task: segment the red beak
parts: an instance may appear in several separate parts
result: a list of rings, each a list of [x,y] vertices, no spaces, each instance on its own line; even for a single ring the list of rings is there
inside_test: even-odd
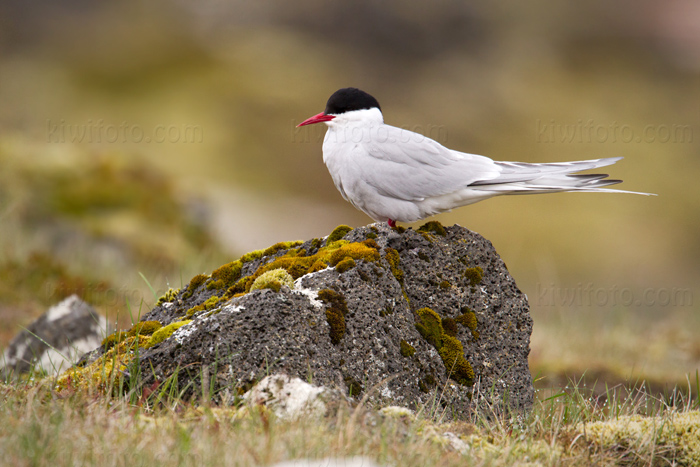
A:
[[[309,118],[297,125],[297,127],[329,121],[336,117],[332,115],[328,115],[322,112]]]

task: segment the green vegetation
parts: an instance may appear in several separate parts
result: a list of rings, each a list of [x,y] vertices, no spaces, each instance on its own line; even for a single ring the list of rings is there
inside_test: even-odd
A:
[[[483,271],[481,267],[477,266],[478,267],[467,268],[464,273],[464,276],[469,282],[472,287],[478,285],[482,281],[483,277]]]
[[[149,348],[158,344],[169,338],[175,331],[181,327],[186,325],[192,322],[191,320],[180,321],[174,322],[155,331],[147,342],[142,347]]]
[[[418,228],[417,231],[423,233],[432,233],[444,237],[446,236],[446,231],[440,222],[436,221],[430,221]]]
[[[455,337],[456,333],[456,321],[448,318],[443,321],[438,314],[429,308],[423,308],[415,311],[419,318],[415,323],[415,327],[426,341],[435,347],[444,363],[446,371],[450,378],[465,386],[471,386],[474,381],[475,375],[471,366],[464,356],[464,349],[460,341]]]
[[[412,357],[415,353],[416,351],[414,347],[412,346],[406,341],[402,339],[400,342],[400,351],[401,355],[408,358],[408,357]]]
[[[403,286],[404,274],[399,265],[400,261],[400,257],[398,251],[392,248],[388,247],[385,250],[385,258],[389,263],[392,274]]]
[[[336,241],[340,240],[348,233],[353,230],[352,227],[345,225],[340,225],[334,229],[328,237],[326,241],[326,245],[329,245]]]
[[[84,372],[73,370],[57,381],[47,378],[29,383],[0,386],[0,450],[13,464],[90,465],[106,465],[117,459],[129,464],[168,465],[216,465],[228,457],[244,465],[264,465],[308,457],[317,458],[364,456],[384,465],[421,466],[521,465],[526,458],[530,465],[610,466],[619,465],[698,465],[700,418],[697,400],[679,398],[672,407],[642,391],[608,390],[605,403],[592,396],[593,391],[571,382],[567,390],[538,398],[529,414],[501,412],[495,407],[482,406],[459,421],[447,422],[439,403],[428,403],[415,413],[401,408],[383,409],[342,405],[324,417],[284,422],[263,406],[231,405],[215,406],[205,402],[212,396],[204,390],[193,400],[183,400],[168,379],[146,387],[131,386],[126,374],[134,365],[120,359],[116,348],[108,359]],[[147,338],[141,337],[141,344],[134,338],[121,344],[120,353],[134,352]],[[359,382],[348,378],[345,383],[354,396],[366,390]],[[156,452],[152,446],[168,447]]]
[[[326,304],[328,307],[325,312],[330,329],[329,334],[332,344],[337,345],[342,339],[346,331],[345,317],[347,313],[347,303],[343,295],[331,289],[323,289],[318,292],[318,299]]]
[[[458,323],[467,328],[471,331],[474,338],[476,339],[479,337],[479,333],[477,329],[477,321],[476,314],[472,311],[467,308],[462,310],[466,312],[455,318],[455,322]]]

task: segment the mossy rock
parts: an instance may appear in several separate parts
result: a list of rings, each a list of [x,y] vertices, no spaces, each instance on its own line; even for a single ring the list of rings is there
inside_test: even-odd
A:
[[[445,237],[447,234],[445,229],[440,222],[436,221],[430,221],[418,228],[417,232],[429,233],[433,233],[440,236]]]
[[[354,229],[350,226],[344,225],[340,225],[334,229],[328,237],[326,241],[326,246],[336,241],[341,239],[348,233]]]
[[[178,321],[170,324],[155,331],[148,341],[142,346],[145,348],[149,348],[154,346],[164,341],[170,337],[175,331],[181,327],[191,323],[191,320],[185,320],[183,321]]]
[[[294,287],[294,280],[290,274],[285,270],[280,268],[270,270],[257,277],[251,286],[249,291],[264,289],[270,289],[278,293],[284,284],[292,290]]]
[[[400,351],[401,355],[408,358],[408,357],[412,357],[415,353],[416,351],[414,347],[410,345],[407,341],[402,339],[400,342]]]

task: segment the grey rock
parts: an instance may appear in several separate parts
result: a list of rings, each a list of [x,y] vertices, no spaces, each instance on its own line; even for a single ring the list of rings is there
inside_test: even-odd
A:
[[[74,294],[51,308],[14,337],[5,351],[0,362],[0,378],[4,380],[34,370],[54,376],[77,362],[81,355],[100,346],[103,338],[108,329],[108,323],[95,309]]]
[[[402,233],[385,225],[375,224],[350,231],[343,239],[353,243],[373,238],[379,248],[379,262],[356,260],[356,266],[341,273],[332,267],[298,277],[292,289],[284,285],[278,293],[270,289],[256,290],[217,304],[217,308],[196,312],[191,323],[176,330],[170,338],[140,353],[143,384],[152,384],[154,379],[162,381],[176,373],[179,384],[195,396],[201,387],[202,365],[206,365],[218,394],[243,394],[267,375],[280,372],[315,384],[342,390],[357,400],[366,395],[369,403],[429,410],[450,419],[466,417],[474,407],[488,405],[490,411],[505,408],[526,409],[532,404],[534,392],[527,362],[532,324],[527,301],[489,241],[460,226],[435,229],[441,233],[406,230]],[[474,379],[455,377],[455,359],[449,367],[438,351],[438,345],[416,329],[423,322],[418,311],[427,307],[437,313],[444,326],[463,347],[461,354],[474,371]],[[173,302],[160,304],[142,318],[166,324],[182,319],[188,309],[203,303],[218,292],[209,288],[210,278],[191,291],[184,288]],[[326,311],[333,306],[318,299],[318,291],[329,288],[342,296],[347,304],[344,335],[334,343]],[[243,277],[288,252],[284,251],[243,264]],[[307,256],[314,254],[323,243],[316,239],[301,244]],[[473,311],[477,324],[474,332],[459,318]],[[392,248],[399,255],[398,269],[391,266]],[[475,267],[483,269],[482,278]]]

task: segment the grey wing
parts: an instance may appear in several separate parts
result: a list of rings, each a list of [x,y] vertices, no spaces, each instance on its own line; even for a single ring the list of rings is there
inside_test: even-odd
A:
[[[369,157],[363,168],[363,180],[384,196],[405,200],[416,201],[459,191],[476,182],[488,182],[498,178],[503,169],[492,160],[487,157],[453,151],[427,137],[395,127],[384,125],[379,135],[374,134],[364,146]]]

